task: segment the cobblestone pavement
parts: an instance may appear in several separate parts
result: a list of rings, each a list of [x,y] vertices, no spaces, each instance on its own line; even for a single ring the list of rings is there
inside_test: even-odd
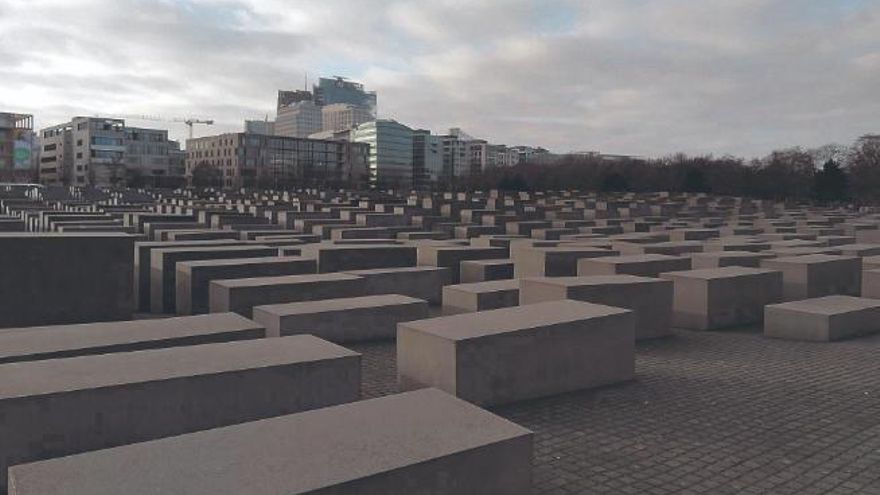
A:
[[[535,431],[534,494],[826,494],[880,494],[880,336],[829,344],[788,342],[763,338],[758,332],[745,330],[733,332],[676,332],[674,337],[638,345],[636,380],[627,384],[493,408],[494,412]],[[352,346],[363,354],[364,397],[374,397],[396,392],[393,342]]]

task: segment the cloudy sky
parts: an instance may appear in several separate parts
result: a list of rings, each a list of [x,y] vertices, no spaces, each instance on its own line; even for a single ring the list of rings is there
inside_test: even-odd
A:
[[[208,117],[219,122],[210,132],[241,130],[242,119],[272,117],[277,88],[302,88],[305,77],[340,75],[355,79],[378,91],[380,116],[440,132],[454,125],[496,143],[541,145],[558,152],[585,150],[658,156],[678,151],[756,156],[776,148],[851,142],[861,134],[880,131],[880,0],[196,0],[0,0],[0,110],[34,113],[39,127],[59,123],[75,115],[113,114]],[[176,138],[186,135],[183,124],[128,121],[130,125],[166,126]]]

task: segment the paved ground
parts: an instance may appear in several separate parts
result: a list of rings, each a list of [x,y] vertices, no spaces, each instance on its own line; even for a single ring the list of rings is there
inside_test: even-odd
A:
[[[797,343],[766,339],[755,331],[730,332],[676,332],[675,337],[638,345],[637,380],[628,384],[504,406],[492,411],[535,431],[534,481],[536,494],[827,494],[880,494],[880,336],[830,344]],[[364,396],[373,397],[396,392],[393,343],[352,346],[364,354]]]

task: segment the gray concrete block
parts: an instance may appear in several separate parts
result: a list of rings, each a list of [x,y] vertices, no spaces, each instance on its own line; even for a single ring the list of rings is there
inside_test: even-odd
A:
[[[0,324],[0,328],[130,319],[134,310],[133,280],[134,266],[133,262],[134,238],[126,234],[106,233],[72,234],[44,233],[0,233]]]
[[[765,306],[764,335],[770,337],[793,340],[828,342],[866,335],[880,332],[880,300],[838,295],[822,297]]]
[[[514,263],[508,259],[499,259],[495,260],[468,260],[460,262],[460,283],[469,283],[489,281],[510,279],[514,278]]]
[[[527,248],[517,252],[515,259],[515,278],[536,277],[546,276],[550,277],[573,276],[577,275],[578,265],[580,259],[596,258],[619,255],[618,251],[586,246],[577,246],[562,245],[555,247],[535,247]]]
[[[784,286],[783,295],[785,301],[792,301],[819,297],[827,295],[849,295],[856,296],[860,295],[862,270],[860,258],[822,254],[788,257],[763,260],[762,267],[783,272],[783,282]]]
[[[12,495],[71,495],[184,493],[188,495],[213,495],[224,492],[257,495],[340,493],[407,495],[418,493],[437,495],[480,495],[489,494],[526,495],[532,493],[532,432],[513,423],[435,389],[425,389],[145,443],[19,466],[11,470]]]
[[[265,337],[265,330],[261,325],[233,313],[216,313],[208,315],[140,320],[4,329],[0,330],[0,364],[123,352],[261,338]]]
[[[215,259],[229,259],[251,257],[269,257],[277,255],[277,248],[243,245],[245,246],[195,247],[182,247],[160,248],[151,250],[150,274],[151,308],[152,313],[175,313],[176,299],[176,278],[178,262]]]
[[[782,272],[772,270],[732,266],[720,268],[672,272],[661,274],[662,278],[674,281],[673,327],[697,330],[710,330],[761,323],[765,305],[782,302]]]
[[[6,486],[7,468],[12,465],[118,446],[219,427],[358,400],[360,385],[360,355],[312,336],[303,335],[278,339],[264,339],[0,365],[0,409],[3,413],[0,432],[0,486]]]
[[[398,380],[403,389],[431,386],[439,388],[478,405],[493,405],[530,399],[620,382],[633,378],[635,363],[634,314],[628,310],[575,301],[563,300],[403,323],[398,326],[397,352]]]
[[[519,305],[519,280],[514,279],[494,281],[451,285],[443,287],[443,314],[454,314],[466,312],[473,312],[515,306]]]
[[[425,300],[432,306],[439,306],[442,302],[442,287],[451,283],[451,276],[448,268],[425,266],[389,268],[347,271],[342,273],[358,276],[364,278],[365,288],[364,295],[399,294]]]
[[[428,318],[428,303],[423,300],[396,294],[369,296],[256,306],[253,310],[253,319],[267,328],[267,336],[274,337],[301,334],[311,334],[330,341],[340,343],[392,339],[396,337],[397,323]]]
[[[365,294],[366,288],[365,279],[358,276],[339,273],[248,278],[242,279],[216,280],[211,282],[209,288],[209,306],[211,312],[235,312],[248,318],[252,316],[253,307],[270,304],[361,296]]]
[[[502,259],[508,257],[506,249],[494,247],[461,246],[429,244],[424,243],[418,246],[418,265],[423,266],[436,266],[450,269],[451,283],[458,283],[460,275],[460,262],[466,260],[491,259]]]
[[[527,278],[520,280],[520,304],[524,305],[556,300],[569,299],[633,310],[635,316],[635,339],[640,340],[667,336],[671,334],[671,326],[673,303],[673,282],[666,280],[628,275],[608,275],[604,276]]]
[[[305,257],[316,258],[318,265],[318,273],[326,273],[357,270],[383,268],[406,267],[417,266],[417,249],[412,246],[387,244],[375,245],[341,245],[313,244],[304,246],[302,252]]]
[[[661,272],[691,270],[691,258],[656,254],[644,254],[642,255],[614,256],[595,258],[584,258],[578,260],[578,270],[577,275],[582,276],[607,275],[631,275],[657,278]]]
[[[311,274],[316,273],[317,265],[314,259],[292,256],[240,258],[178,262],[176,266],[176,312],[181,315],[200,314],[209,312],[209,285],[212,280],[290,275]]]

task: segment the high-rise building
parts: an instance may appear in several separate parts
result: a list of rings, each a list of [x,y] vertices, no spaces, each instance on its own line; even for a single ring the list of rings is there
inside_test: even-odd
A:
[[[359,143],[369,144],[369,170],[370,184],[379,187],[410,187],[413,183],[413,130],[408,127],[393,120],[382,119],[361,124],[355,129],[353,140]]]
[[[34,148],[35,136],[33,129],[33,116],[28,114],[0,113],[0,182],[32,182],[36,175],[36,168]]]
[[[323,131],[343,131],[352,129],[363,123],[368,122],[375,119],[375,115],[371,113],[369,109],[348,103],[333,103],[322,107]]]
[[[413,131],[413,183],[415,188],[422,189],[428,188],[439,181],[443,172],[443,141],[442,137],[431,134],[429,130],[420,129]]]
[[[318,84],[313,87],[314,97],[316,103],[323,106],[341,103],[353,105],[367,110],[374,119],[377,114],[377,94],[373,91],[365,91],[363,85],[359,83],[347,80],[341,77],[333,78],[320,78]]]
[[[148,184],[165,184],[174,177],[170,156],[175,147],[179,150],[179,143],[168,140],[168,130],[126,127],[123,119],[88,117],[75,117],[70,122],[43,129],[40,133],[40,183],[55,185],[93,185],[97,186],[120,185],[130,181]]]
[[[245,120],[244,127],[244,132],[254,134],[275,135],[275,122],[267,119],[265,120]]]
[[[369,149],[367,145],[349,142],[241,133],[229,133],[187,140],[186,176],[193,184],[223,187],[292,187],[299,186],[360,187],[366,180]]]
[[[319,132],[323,131],[323,118],[321,108],[312,101],[307,101],[309,100],[292,103],[279,109],[275,123],[275,135],[281,136],[306,138],[310,135]]]
[[[280,111],[280,109],[291,104],[306,101],[314,101],[313,94],[307,90],[279,90],[278,93],[276,111]]]

